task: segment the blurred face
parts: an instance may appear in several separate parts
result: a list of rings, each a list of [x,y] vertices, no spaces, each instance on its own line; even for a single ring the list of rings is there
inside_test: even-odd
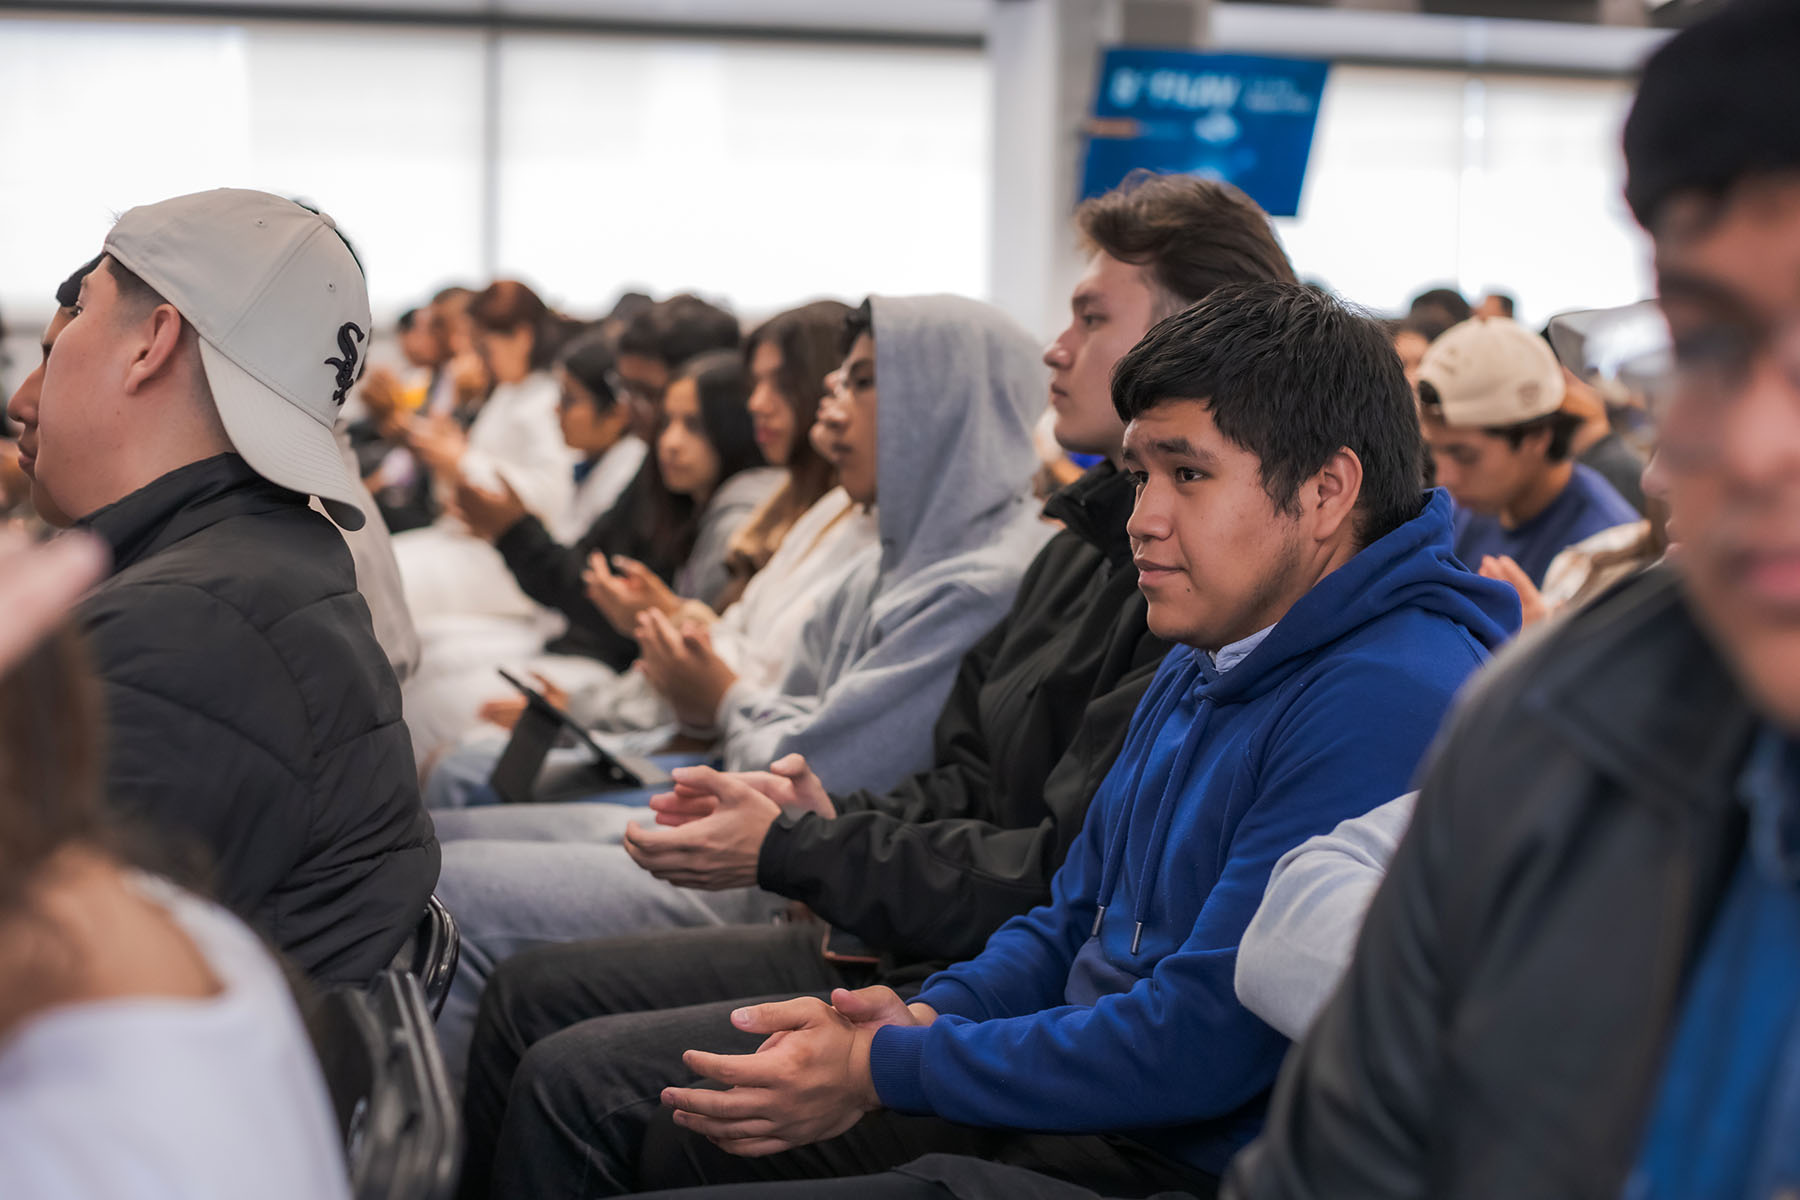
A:
[[[828,378],[828,391],[819,408],[817,443],[823,442],[822,450],[838,471],[839,481],[854,502],[861,504],[874,503],[877,497],[877,423],[878,401],[875,370],[875,342],[866,332],[855,340],[842,366]]]
[[[554,372],[561,389],[559,405],[559,422],[565,442],[572,448],[591,458],[605,453],[623,437],[629,426],[630,415],[625,405],[617,403],[603,413],[599,411],[596,397],[564,368],[557,366]]]
[[[530,373],[530,361],[535,339],[532,330],[525,325],[509,331],[496,331],[477,325],[474,329],[474,337],[477,350],[496,382],[504,384],[517,383],[525,379]]]
[[[435,366],[444,359],[443,339],[437,322],[430,310],[422,310],[415,315],[412,327],[401,332],[398,340],[403,354],[411,365],[421,367]]]
[[[1545,454],[1550,435],[1542,432],[1527,436],[1516,450],[1507,438],[1476,429],[1456,428],[1428,416],[1422,420],[1422,430],[1436,466],[1436,483],[1446,488],[1458,505],[1476,513],[1497,514],[1528,493],[1549,467]]]
[[[704,430],[696,384],[690,379],[681,379],[670,385],[664,399],[665,425],[656,442],[659,465],[665,484],[671,491],[703,500],[717,483],[720,468],[719,459]]]
[[[1427,339],[1421,334],[1412,330],[1402,330],[1394,336],[1395,350],[1401,361],[1407,381],[1417,391],[1419,370],[1424,356],[1429,346]]]
[[[1676,372],[1661,418],[1655,474],[1680,522],[1681,552],[1676,558],[1693,605],[1759,707],[1790,732],[1800,732],[1800,182],[1791,178],[1738,188],[1717,213],[1706,214],[1698,203],[1674,203],[1655,240],[1661,299],[1674,340]]]
[[[1093,256],[1071,295],[1071,321],[1045,351],[1044,362],[1051,368],[1050,403],[1055,415],[1055,437],[1065,449],[1075,453],[1101,454],[1117,458],[1125,428],[1112,403],[1110,384],[1112,368],[1148,331],[1154,321],[1158,299],[1144,269],[1099,252]]]
[[[1136,504],[1126,528],[1148,607],[1147,626],[1159,637],[1214,651],[1275,623],[1303,592],[1303,534],[1298,518],[1279,512],[1262,485],[1259,458],[1221,435],[1203,402],[1181,400],[1164,404],[1136,418],[1124,432],[1124,466],[1136,483]]]
[[[748,402],[748,409],[753,422],[755,439],[767,463],[776,466],[786,465],[792,456],[796,445],[797,417],[794,404],[781,392],[779,378],[783,365],[780,348],[769,339],[757,346],[750,363],[753,387]]]
[[[662,360],[634,354],[619,354],[612,385],[620,401],[629,406],[632,414],[632,430],[647,440],[654,439],[661,417],[664,392],[669,384],[670,372]]]
[[[37,425],[45,367],[54,343],[73,318],[76,309],[59,308],[46,328],[42,337],[40,363],[22,382],[8,404],[8,415],[21,426],[18,466],[31,483],[31,497],[33,508],[43,520],[56,527],[65,527],[73,523],[56,505],[36,478],[35,467],[38,440]]]

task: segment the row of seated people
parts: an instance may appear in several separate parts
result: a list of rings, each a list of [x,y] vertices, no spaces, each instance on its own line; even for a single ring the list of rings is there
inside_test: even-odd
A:
[[[1654,60],[1626,135],[1633,207],[1655,238],[1682,375],[1659,407],[1663,450],[1650,484],[1680,518],[1679,561],[1612,589],[1516,649],[1449,714],[1457,692],[1520,626],[1522,593],[1498,559],[1469,571],[1458,549],[1480,512],[1420,486],[1426,446],[1455,432],[1538,473],[1538,513],[1501,506],[1494,545],[1551,509],[1571,540],[1619,511],[1574,468],[1542,342],[1486,318],[1434,341],[1410,389],[1388,328],[1295,281],[1265,217],[1234,190],[1195,179],[1143,177],[1081,209],[1090,262],[1041,374],[1024,333],[972,301],[882,298],[819,318],[841,338],[836,370],[778,382],[796,353],[778,338],[673,365],[649,451],[668,493],[768,376],[791,428],[757,440],[767,465],[813,449],[836,472],[742,587],[743,642],[788,619],[792,647],[763,679],[716,654],[701,598],[599,540],[556,541],[521,482],[462,453],[433,460],[449,509],[420,534],[495,543],[513,581],[576,630],[628,639],[640,667],[583,680],[595,712],[625,689],[662,705],[632,732],[702,746],[653,797],[615,790],[559,805],[480,804],[490,748],[463,741],[429,770],[443,873],[415,869],[429,855],[399,696],[340,541],[304,495],[347,528],[365,511],[331,431],[368,319],[353,256],[319,218],[271,196],[216,192],[126,214],[14,411],[45,511],[76,515],[126,564],[81,605],[115,743],[102,787],[113,812],[183,832],[181,806],[147,785],[198,787],[242,831],[256,750],[295,777],[307,818],[270,900],[225,899],[315,979],[365,977],[424,902],[380,934],[374,897],[434,883],[469,930],[469,952],[439,1034],[466,1086],[464,1195],[602,1195],[701,1186],[720,1196],[1418,1195],[1756,1195],[1793,1180],[1794,1001],[1788,642],[1791,371],[1772,333],[1788,310],[1800,206],[1769,163],[1800,164],[1790,130],[1745,114],[1729,169],[1690,113],[1724,108],[1747,71],[1780,92],[1800,23],[1761,0],[1738,0]],[[148,961],[121,955],[122,980],[75,972],[25,1013],[107,995],[205,997],[231,981],[177,895],[136,888],[125,905]],[[316,328],[325,371],[216,318],[248,246],[272,225],[300,243],[277,329]],[[133,880],[86,827],[23,859],[44,896],[101,895]],[[1062,446],[1104,459],[1036,514],[1031,430],[1047,390]],[[218,1046],[201,1058],[247,1097],[233,1129],[308,1107],[309,1088],[234,1077]],[[797,615],[773,565],[858,515],[864,533],[810,570]],[[49,1107],[5,1169],[76,1172],[56,1154],[79,1127]],[[99,567],[74,539],[35,553],[36,577],[79,589]],[[559,390],[603,419],[623,389],[566,358]],[[39,1021],[7,1046],[46,1088],[56,1057]],[[315,1112],[282,1135],[323,1176]],[[72,433],[112,421],[134,433],[78,457]],[[530,641],[469,656],[471,673],[547,649]],[[730,478],[716,460],[687,498],[700,511]],[[511,538],[563,589],[532,593]],[[135,1106],[108,1119],[207,1137]],[[40,826],[24,801],[56,790],[31,779],[4,798]],[[338,842],[351,817],[383,821],[379,838]],[[7,756],[29,763],[58,743],[23,739]],[[598,344],[617,378],[623,337]],[[408,688],[433,670],[434,633]]]

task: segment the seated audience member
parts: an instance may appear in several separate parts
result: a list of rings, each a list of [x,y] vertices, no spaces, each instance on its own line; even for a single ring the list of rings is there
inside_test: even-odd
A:
[[[474,412],[463,413],[458,397],[453,331],[474,293],[464,288],[446,288],[425,305],[402,314],[396,324],[396,340],[410,372],[407,381],[391,369],[377,365],[368,371],[352,400],[363,409],[345,429],[357,460],[358,472],[379,504],[385,524],[396,533],[429,525],[439,513],[431,473],[405,444],[406,423],[416,414],[450,413],[465,429]]]
[[[1551,629],[1487,675],[1461,706],[1426,773],[1413,824],[1372,904],[1349,973],[1283,1071],[1264,1136],[1235,1163],[1226,1194],[1245,1197],[1462,1196],[1764,1197],[1800,1182],[1796,1102],[1800,1088],[1800,893],[1795,892],[1796,734],[1800,729],[1794,545],[1800,544],[1800,372],[1793,333],[1800,318],[1800,130],[1786,117],[1800,102],[1800,9],[1764,0],[1737,0],[1676,35],[1649,60],[1625,132],[1629,203],[1654,240],[1659,293],[1674,336],[1675,364],[1658,443],[1681,546],[1669,569],[1654,570]]]
[[[777,684],[813,607],[876,536],[874,518],[835,485],[835,471],[810,439],[827,373],[836,368],[847,306],[822,300],[772,318],[746,339],[752,385],[748,406],[759,450],[787,473],[779,488],[732,536],[717,564],[729,574],[709,600],[683,599],[645,563],[620,552],[609,566],[604,547],[590,555],[586,594],[613,631],[634,631],[639,613],[654,608],[676,621],[705,624],[714,654],[660,654],[642,670],[598,675],[559,698],[575,718],[599,732],[674,730],[678,717],[673,703],[697,715],[692,724],[710,727],[723,694],[740,675],[770,687]],[[485,785],[503,741],[477,736],[439,763],[432,774],[427,803],[442,808],[493,799]],[[481,708],[484,718],[509,729],[525,705],[520,697],[491,700]],[[580,561],[580,554],[558,556],[555,569],[567,575]]]
[[[1431,344],[1420,367],[1419,398],[1425,436],[1435,461],[1436,479],[1456,500],[1456,555],[1473,568],[1492,557],[1509,557],[1538,585],[1559,552],[1601,530],[1638,521],[1638,514],[1595,471],[1569,459],[1576,420],[1562,411],[1564,373],[1547,343],[1518,324],[1502,319],[1477,318],[1455,327]]]
[[[715,596],[729,579],[724,563],[728,543],[754,510],[783,480],[782,472],[764,466],[747,409],[748,382],[739,353],[721,349],[691,359],[668,386],[663,427],[656,436],[655,466],[639,472],[634,485],[651,495],[635,498],[629,509],[635,535],[656,552],[647,556],[663,571],[672,561],[675,592],[704,599]],[[407,720],[421,763],[477,725],[481,702],[492,694],[505,640],[485,640],[459,625],[456,636],[433,641],[430,668],[406,693]],[[559,686],[570,687],[626,664],[602,660],[608,645],[582,638],[585,630],[576,628],[567,644],[527,646],[521,658],[540,650],[573,649],[581,654],[534,658],[533,668],[561,679]],[[459,510],[472,531],[490,537],[524,519],[525,513],[515,492],[491,493],[472,487],[459,488]],[[544,595],[516,557],[508,562],[529,595]],[[549,543],[552,567],[572,553],[565,546]]]
[[[887,787],[932,761],[931,722],[954,683],[961,658],[1005,613],[1033,554],[1052,534],[1029,495],[1035,460],[1029,430],[1046,393],[1038,353],[1018,327],[991,306],[955,297],[873,298],[849,325],[846,357],[820,413],[843,489],[854,504],[873,508],[880,539],[865,546],[817,603],[779,686],[763,687],[738,678],[719,705],[722,760],[733,769],[761,768],[791,753],[804,754],[849,787]],[[441,888],[465,927],[464,962],[445,1022],[464,1038],[482,982],[499,959],[528,945],[682,925],[756,922],[785,906],[738,878],[715,893],[696,893],[661,883],[633,864],[619,844],[640,803],[517,804],[439,812],[440,827],[463,844]],[[703,629],[682,634],[654,610],[640,620],[640,639],[702,640]],[[454,1036],[443,1038],[453,1064],[463,1056]]]
[[[640,1186],[855,1175],[911,1163],[907,1186],[881,1185],[894,1195],[980,1194],[987,1159],[1134,1196],[1169,1187],[1210,1191],[1233,1152],[1255,1133],[1286,1042],[1237,1004],[1231,982],[1236,947],[1275,862],[1286,850],[1403,790],[1459,685],[1517,625],[1514,597],[1453,561],[1449,500],[1418,490],[1422,450],[1413,401],[1383,328],[1308,287],[1265,284],[1226,288],[1156,327],[1119,365],[1112,382],[1138,498],[1128,527],[1152,631],[1180,644],[1165,659],[1044,906],[1003,926],[975,958],[930,978],[911,1006],[885,987],[750,1007],[732,1016],[740,1032],[778,1036],[750,1055],[689,1054],[688,1067],[729,1090],[672,1086],[662,1096],[675,1118],[654,1123],[635,1162]],[[502,1136],[502,1161],[521,1151],[538,1182],[584,1170],[597,1185],[633,1168],[609,1153],[591,1118],[557,1110],[558,1129],[511,1121]],[[818,1193],[854,1196],[868,1184],[857,1178]],[[513,1100],[528,1110],[538,1103],[516,1087]]]
[[[432,472],[441,504],[464,480],[489,488],[510,487],[529,510],[554,523],[564,518],[573,500],[575,454],[564,443],[557,414],[560,390],[549,368],[574,327],[521,282],[500,280],[475,297],[468,308],[474,345],[495,384],[466,430],[449,412],[415,414],[403,423],[406,445]],[[470,615],[532,619],[537,611],[518,589],[493,549],[447,513],[426,529],[414,530],[394,538],[409,607],[429,644],[434,619]]]
[[[1132,479],[1117,468],[1125,425],[1113,408],[1108,381],[1120,357],[1158,321],[1228,282],[1294,279],[1266,215],[1232,187],[1188,176],[1140,175],[1085,203],[1075,216],[1090,259],[1071,296],[1069,323],[1044,352],[1058,442],[1102,460],[1078,482],[1051,499],[1045,513],[1064,527],[1038,553],[1002,623],[964,656],[951,694],[937,718],[933,765],[886,791],[815,787],[801,759],[775,764],[784,775],[753,773],[733,778],[769,791],[766,798],[730,788],[729,780],[712,789],[726,800],[713,815],[689,821],[658,847],[652,868],[671,878],[668,860],[683,850],[683,882],[709,890],[738,878],[803,904],[845,934],[825,957],[818,926],[802,923],[661,931],[644,937],[550,946],[501,966],[501,981],[488,994],[467,1101],[471,1161],[486,1163],[518,1061],[533,1044],[557,1034],[531,1070],[541,1071],[562,1061],[593,1093],[634,1092],[640,1125],[684,1050],[731,1031],[726,1016],[740,997],[879,982],[913,988],[930,970],[921,963],[971,957],[996,927],[1049,897],[1049,878],[1075,838],[1092,794],[1121,746],[1131,714],[1167,646],[1147,629],[1125,527],[1133,499]],[[563,926],[513,924],[513,940],[481,939],[499,957],[524,945],[591,935],[603,926],[577,913]],[[458,1067],[464,1024],[452,1029],[448,1018],[486,973],[461,972],[440,1029]],[[712,814],[710,793],[684,786],[681,803]],[[578,856],[618,852],[604,847],[560,847],[568,871]],[[881,954],[879,967],[844,954],[846,941]],[[451,848],[454,875],[465,869],[463,853]],[[629,1021],[577,1021],[633,1012]]]
[[[8,617],[0,659],[0,1026],[0,1195],[38,1200],[233,1200],[250,1195],[309,1200],[349,1197],[341,1139],[312,1048],[283,975],[255,935],[218,907],[128,866],[101,811],[100,697],[75,639],[64,633],[32,651],[24,648],[102,572],[103,551],[80,538],[26,554],[0,546],[0,592]]]
[[[111,545],[115,572],[77,610],[104,687],[109,729],[106,794],[116,811],[160,838],[209,857],[219,896],[311,975],[326,982],[363,981],[388,962],[413,928],[437,877],[438,849],[420,800],[394,676],[375,638],[338,525],[357,529],[364,517],[330,427],[356,372],[360,334],[370,320],[361,268],[328,220],[277,196],[222,188],[130,210],[115,226],[48,358],[10,405],[33,455],[34,480],[56,508]],[[306,496],[320,496],[331,522],[308,510]],[[291,352],[296,345],[317,346],[318,362]]]
[[[1640,514],[1648,514],[1641,479],[1646,460],[1613,427],[1612,417],[1605,398],[1598,390],[1565,368],[1564,377],[1566,390],[1562,410],[1579,422],[1571,437],[1571,453],[1575,460],[1598,473]]]
[[[658,426],[663,393],[673,373],[688,360],[710,350],[739,348],[743,333],[734,315],[693,295],[682,294],[637,310],[618,325],[616,351],[618,358],[616,391],[632,406],[639,435],[649,437]]]
[[[418,665],[419,642],[404,601],[389,536],[371,496],[354,477],[354,464],[339,434],[336,441],[351,473],[354,502],[366,518],[362,527],[341,530],[351,554],[358,587],[370,609],[373,631],[398,679],[405,680]],[[42,337],[40,363],[45,362],[58,335],[76,315],[81,283],[102,259],[98,255],[65,279],[55,293],[58,307]],[[51,528],[65,528],[74,522],[58,511],[40,489],[35,489],[32,500],[40,521]],[[22,381],[15,403],[35,411],[43,379],[41,367]],[[317,512],[326,513],[316,498],[312,502]],[[34,457],[24,461],[27,468],[34,462]]]

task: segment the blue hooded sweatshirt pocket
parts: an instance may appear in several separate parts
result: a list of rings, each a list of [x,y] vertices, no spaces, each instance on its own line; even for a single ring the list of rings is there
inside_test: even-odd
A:
[[[1051,903],[1005,925],[976,959],[933,976],[919,998],[946,1015],[929,1027],[881,1030],[871,1055],[877,1090],[889,1106],[983,1126],[1137,1133],[1144,1141],[1203,1170],[1215,1172],[1256,1132],[1286,1042],[1237,1003],[1233,985],[1237,947],[1277,859],[1295,845],[1404,792],[1461,683],[1519,626],[1519,602],[1510,587],[1475,576],[1453,558],[1448,497],[1436,491],[1418,516],[1371,545],[1304,596],[1243,661],[1220,674],[1206,653],[1181,646],[1169,654],[1135,715],[1122,751],[1094,800],[1079,838],[1053,881]]]

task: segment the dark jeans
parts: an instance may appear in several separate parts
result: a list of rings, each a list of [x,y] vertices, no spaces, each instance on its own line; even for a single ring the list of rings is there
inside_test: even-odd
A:
[[[876,1111],[838,1138],[759,1159],[727,1154],[702,1136],[677,1127],[665,1109],[651,1119],[638,1169],[642,1186],[716,1200],[769,1200],[789,1196],[841,1200],[953,1197],[963,1200],[1090,1200],[1097,1195],[1138,1198],[1156,1195],[1215,1196],[1219,1180],[1122,1136],[1030,1133],[972,1128],[940,1119]]]
[[[561,1198],[625,1195],[636,1188],[636,1163],[648,1121],[660,1111],[661,1089],[695,1079],[681,1062],[682,1051],[750,1052],[762,1039],[733,1029],[728,1013],[742,1003],[826,994],[835,987],[863,987],[874,979],[874,967],[832,965],[820,955],[821,925],[774,925],[691,929],[546,947],[520,954],[500,964],[483,994],[470,1056],[465,1108],[468,1142],[460,1197]]]

